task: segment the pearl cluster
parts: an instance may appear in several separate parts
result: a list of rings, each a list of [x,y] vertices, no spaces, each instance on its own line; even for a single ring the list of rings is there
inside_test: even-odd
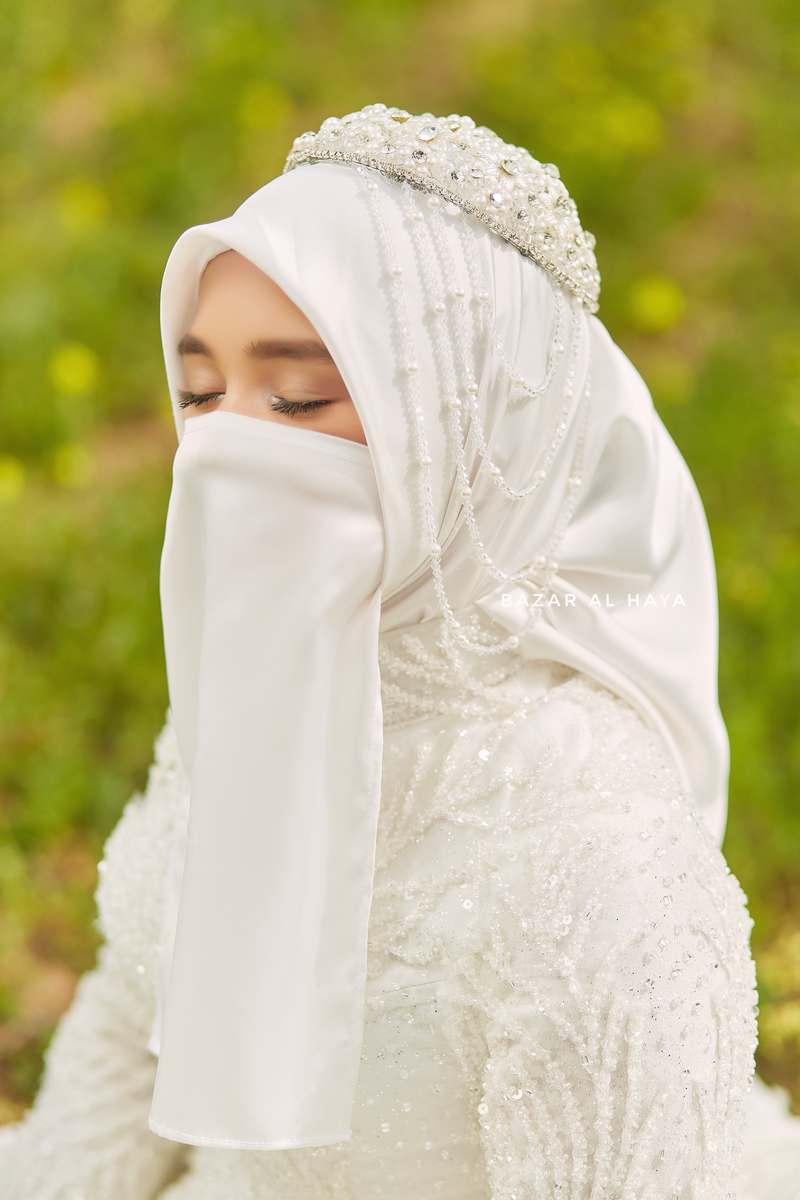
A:
[[[546,269],[592,310],[596,312],[600,285],[592,235],[582,229],[576,208],[553,164],[541,164],[525,150],[502,141],[495,133],[458,114],[438,119],[427,113],[417,116],[376,103],[342,118],[327,118],[318,132],[307,132],[297,138],[285,165],[285,172],[303,164],[324,161],[348,162],[378,169],[390,178],[408,181],[448,200],[478,219]]]
[[[584,434],[589,401],[589,384],[579,390],[576,379],[583,339],[588,337],[582,303],[573,299],[569,350],[562,405],[551,439],[546,446],[531,483],[514,489],[491,456],[482,424],[478,399],[479,387],[470,346],[467,291],[459,285],[453,257],[443,224],[440,196],[427,195],[427,220],[409,183],[403,183],[403,201],[433,322],[435,352],[444,381],[443,400],[467,529],[476,558],[486,572],[499,583],[514,584],[535,580],[547,587],[558,569],[556,554],[576,504],[582,480]],[[483,541],[476,517],[467,454],[473,442],[492,483],[512,502],[526,498],[544,484],[555,461],[559,447],[579,408],[579,432],[566,489],[553,534],[536,559],[518,572],[508,573],[496,564]],[[423,530],[428,542],[435,593],[454,642],[478,655],[499,654],[519,646],[516,634],[491,643],[474,641],[462,630],[446,593],[431,481],[432,462],[417,378],[418,368],[400,263],[386,224],[376,176],[359,166],[357,170],[364,181],[388,277],[406,381],[406,395],[418,469],[418,484]],[[460,221],[477,308],[488,330],[497,337],[490,298],[482,276],[473,234],[466,220]],[[556,319],[545,378],[537,388],[528,389],[530,396],[538,396],[554,383],[557,363],[563,353],[564,299],[556,286]],[[525,383],[509,363],[510,387],[521,387]],[[443,287],[435,277],[431,264],[436,256],[442,265]],[[469,438],[465,437],[462,414],[466,408],[470,412]]]

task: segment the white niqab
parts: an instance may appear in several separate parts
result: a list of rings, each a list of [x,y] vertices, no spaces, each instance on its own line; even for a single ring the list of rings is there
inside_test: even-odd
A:
[[[152,1126],[179,1141],[267,1148],[323,1144],[347,1138],[361,1035],[366,937],[377,797],[370,771],[379,766],[380,722],[376,697],[378,604],[382,631],[403,628],[441,615],[430,572],[429,546],[385,254],[371,220],[362,173],[344,164],[299,167],[256,193],[231,218],[184,233],[169,260],[163,290],[163,335],[172,394],[183,385],[177,344],[192,322],[202,270],[213,255],[234,248],[272,278],[310,319],[340,369],[364,425],[372,467],[360,462],[360,500],[326,525],[324,556],[340,590],[302,593],[312,572],[304,557],[341,484],[355,485],[349,467],[303,500],[302,537],[267,516],[234,527],[236,505],[280,505],[315,474],[317,446],[350,444],[299,430],[240,419],[236,433],[220,413],[186,423],[189,444],[232,438],[224,469],[182,477],[182,443],[165,555],[165,628],[172,704],[192,788],[185,870],[164,967],[166,995]],[[584,484],[559,546],[557,571],[537,622],[529,606],[540,604],[533,584],[500,584],[473,553],[445,411],[444,365],[431,333],[431,307],[401,185],[380,181],[381,204],[403,282],[417,361],[417,384],[432,464],[430,498],[449,603],[457,614],[477,603],[514,634],[525,657],[555,659],[588,673],[627,699],[664,736],[709,825],[721,835],[728,751],[716,697],[716,594],[708,532],[694,485],[635,371],[596,320],[577,307],[569,310],[576,402],[563,414],[566,353],[552,385],[537,401],[514,395],[507,365],[533,383],[546,376],[558,301],[546,272],[471,218],[445,213],[445,236],[457,283],[470,295],[475,273],[459,223],[468,223],[502,347],[473,308],[469,336],[482,423],[493,459],[513,487],[524,488],[551,449],[545,483],[524,500],[508,500],[482,465],[473,440],[466,450],[476,518],[487,553],[509,575],[522,571],[547,546],[562,515],[571,472],[580,451]],[[284,709],[317,713],[314,737],[284,717]],[[202,556],[203,529],[213,529],[215,552]],[[208,614],[211,594],[226,618],[215,626]],[[316,658],[304,656],[304,639],[324,643]],[[374,471],[374,508],[362,475]],[[191,487],[204,496],[192,513]],[[335,744],[335,771],[325,766]]]
[[[353,1020],[362,998],[344,964],[363,976],[365,948],[362,925],[340,920],[340,908],[358,911],[365,926],[378,810],[381,733],[377,662],[363,647],[377,644],[384,529],[367,448],[335,437],[222,412],[191,418],[178,451],[162,563],[162,603],[171,697],[182,760],[192,781],[190,818],[174,951],[164,966],[163,1061],[156,1083],[150,1125],[158,1134],[204,1144],[264,1144],[267,1129],[278,1144],[303,1144],[310,1130],[326,1129],[334,1106],[339,1109],[329,1140],[338,1140],[358,1075]]]

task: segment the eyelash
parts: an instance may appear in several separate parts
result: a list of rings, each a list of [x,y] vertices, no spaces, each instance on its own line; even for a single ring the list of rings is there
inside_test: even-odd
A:
[[[212,400],[221,398],[222,393],[217,393],[197,394],[187,391],[181,391],[179,394],[179,407],[182,409],[196,405],[201,405]]]
[[[306,413],[329,405],[333,402],[329,400],[316,400],[301,402],[291,402],[279,397],[274,397],[271,403],[271,407],[274,412],[280,413],[291,417],[299,413]]]
[[[301,413],[306,413],[330,405],[334,401],[328,400],[314,400],[299,402],[288,401],[280,397],[273,397],[271,405],[273,411],[291,417]],[[200,405],[221,398],[223,393],[196,394],[191,392],[181,391],[179,395],[179,408],[184,409],[191,406]]]

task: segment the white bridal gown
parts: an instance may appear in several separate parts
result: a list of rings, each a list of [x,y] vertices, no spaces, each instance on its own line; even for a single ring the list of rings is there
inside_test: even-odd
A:
[[[275,1152],[191,1148],[155,1137],[146,1127],[156,1063],[146,1048],[154,1014],[159,934],[172,824],[187,796],[171,728],[161,736],[146,795],[132,801],[107,846],[98,897],[105,944],[98,968],[86,976],[53,1042],[40,1095],[26,1121],[6,1137],[0,1155],[2,1200],[574,1200],[720,1200],[735,1196],[755,1040],[753,970],[748,949],[750,922],[741,892],[685,793],[663,744],[627,705],[585,677],[553,664],[454,655],[440,645],[441,621],[381,639],[386,737],[364,1044],[350,1142],[335,1147]]]

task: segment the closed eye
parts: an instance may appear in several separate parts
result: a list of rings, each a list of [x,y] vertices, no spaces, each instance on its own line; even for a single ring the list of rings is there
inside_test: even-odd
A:
[[[333,400],[323,399],[304,401],[292,401],[286,400],[280,397],[273,397],[271,401],[271,407],[273,412],[280,413],[291,417],[301,413],[306,413],[325,406],[332,404]]]
[[[273,412],[292,417],[331,405],[335,402],[330,399],[319,399],[303,401],[294,401],[285,399],[281,397],[271,397],[270,406]],[[202,406],[206,404],[224,398],[225,392],[212,392],[200,394],[189,391],[180,391],[179,396],[179,406],[182,410],[192,406]]]
[[[198,394],[187,391],[179,391],[179,408],[184,409],[193,406],[201,405],[216,400],[221,399],[224,393],[214,393]]]

